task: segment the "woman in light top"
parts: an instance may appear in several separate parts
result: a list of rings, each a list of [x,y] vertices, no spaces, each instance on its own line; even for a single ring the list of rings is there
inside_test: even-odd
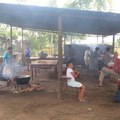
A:
[[[90,57],[91,56],[90,47],[88,47],[85,52],[84,56],[84,60],[86,67],[86,69],[89,69]]]
[[[78,97],[79,102],[83,103],[87,103],[89,101],[85,101],[84,98],[85,87],[82,83],[75,81],[75,77],[76,79],[80,73],[77,71],[73,71],[73,66],[74,68],[73,63],[70,62],[68,63],[67,64],[66,76],[70,78],[71,79],[67,79],[67,85],[69,86],[78,88],[79,92]]]

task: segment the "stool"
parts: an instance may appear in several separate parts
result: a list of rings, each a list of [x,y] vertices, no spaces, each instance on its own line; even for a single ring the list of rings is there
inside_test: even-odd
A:
[[[72,78],[65,76],[60,77],[62,78],[62,86],[66,87],[65,88],[65,94],[69,93],[69,91],[70,93],[69,88],[72,89],[76,89],[76,96],[78,99],[78,88],[76,87],[72,87],[67,85],[67,79],[71,79]],[[64,79],[64,83],[63,81]],[[65,86],[64,84],[65,82]]]

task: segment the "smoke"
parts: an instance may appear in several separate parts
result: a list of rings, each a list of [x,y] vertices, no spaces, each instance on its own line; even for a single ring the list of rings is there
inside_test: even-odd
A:
[[[3,73],[2,74],[5,79],[8,79],[13,78],[19,74],[21,73],[21,66],[17,63],[13,61],[9,63],[11,64],[7,66],[4,66],[3,69]]]

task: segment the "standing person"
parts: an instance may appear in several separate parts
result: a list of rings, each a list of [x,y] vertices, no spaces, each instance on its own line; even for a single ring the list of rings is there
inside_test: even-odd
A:
[[[77,57],[75,49],[71,47],[73,46],[69,45],[68,44],[68,49],[69,47],[68,52],[66,57],[68,60],[68,62],[72,62],[75,66],[76,59]]]
[[[85,87],[82,83],[75,81],[75,77],[76,79],[80,73],[77,71],[73,71],[73,66],[74,68],[73,63],[69,62],[67,64],[66,76],[70,78],[72,78],[67,80],[67,85],[69,86],[78,88],[79,92],[78,97],[79,102],[86,103],[88,102],[84,100],[84,97]]]
[[[107,47],[106,50],[104,57],[103,61],[104,59],[104,64],[106,64],[108,62],[113,61],[113,58],[111,53],[112,49],[109,47]]]
[[[90,59],[91,54],[90,51],[90,47],[88,47],[85,52],[84,56],[85,66],[86,64],[86,69],[90,68],[89,67]]]
[[[103,56],[99,53],[100,48],[98,47],[96,47],[95,50],[92,55],[90,61],[90,70],[97,72],[98,72],[98,58]]]
[[[4,52],[3,58],[3,62],[4,66],[3,71],[3,77],[7,79],[8,79],[8,84],[9,86],[10,79],[12,76],[12,72],[11,63],[11,59],[12,47],[9,47],[5,53]]]
[[[28,46],[26,50],[25,49],[25,54],[27,65],[27,70],[29,71],[30,60],[31,52],[30,48]]]

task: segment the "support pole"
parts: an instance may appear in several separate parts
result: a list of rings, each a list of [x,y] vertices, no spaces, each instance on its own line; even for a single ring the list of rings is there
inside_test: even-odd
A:
[[[24,56],[22,55],[24,55],[23,44],[23,28],[21,29],[22,31],[22,35],[21,46],[22,58],[22,64],[24,60],[23,61]]]
[[[12,26],[10,26],[10,47],[12,47]]]
[[[53,55],[53,50],[52,52],[53,48],[53,37],[54,37],[52,32],[51,30],[50,37],[50,41],[51,39],[50,43],[51,47],[51,52],[50,50],[51,54],[50,52],[51,56]]]
[[[62,78],[61,80],[62,74],[62,17],[60,16],[58,16],[58,99],[61,99],[62,89]]]
[[[113,53],[114,53],[115,41],[115,35],[113,35],[113,44],[112,42],[113,49]]]

